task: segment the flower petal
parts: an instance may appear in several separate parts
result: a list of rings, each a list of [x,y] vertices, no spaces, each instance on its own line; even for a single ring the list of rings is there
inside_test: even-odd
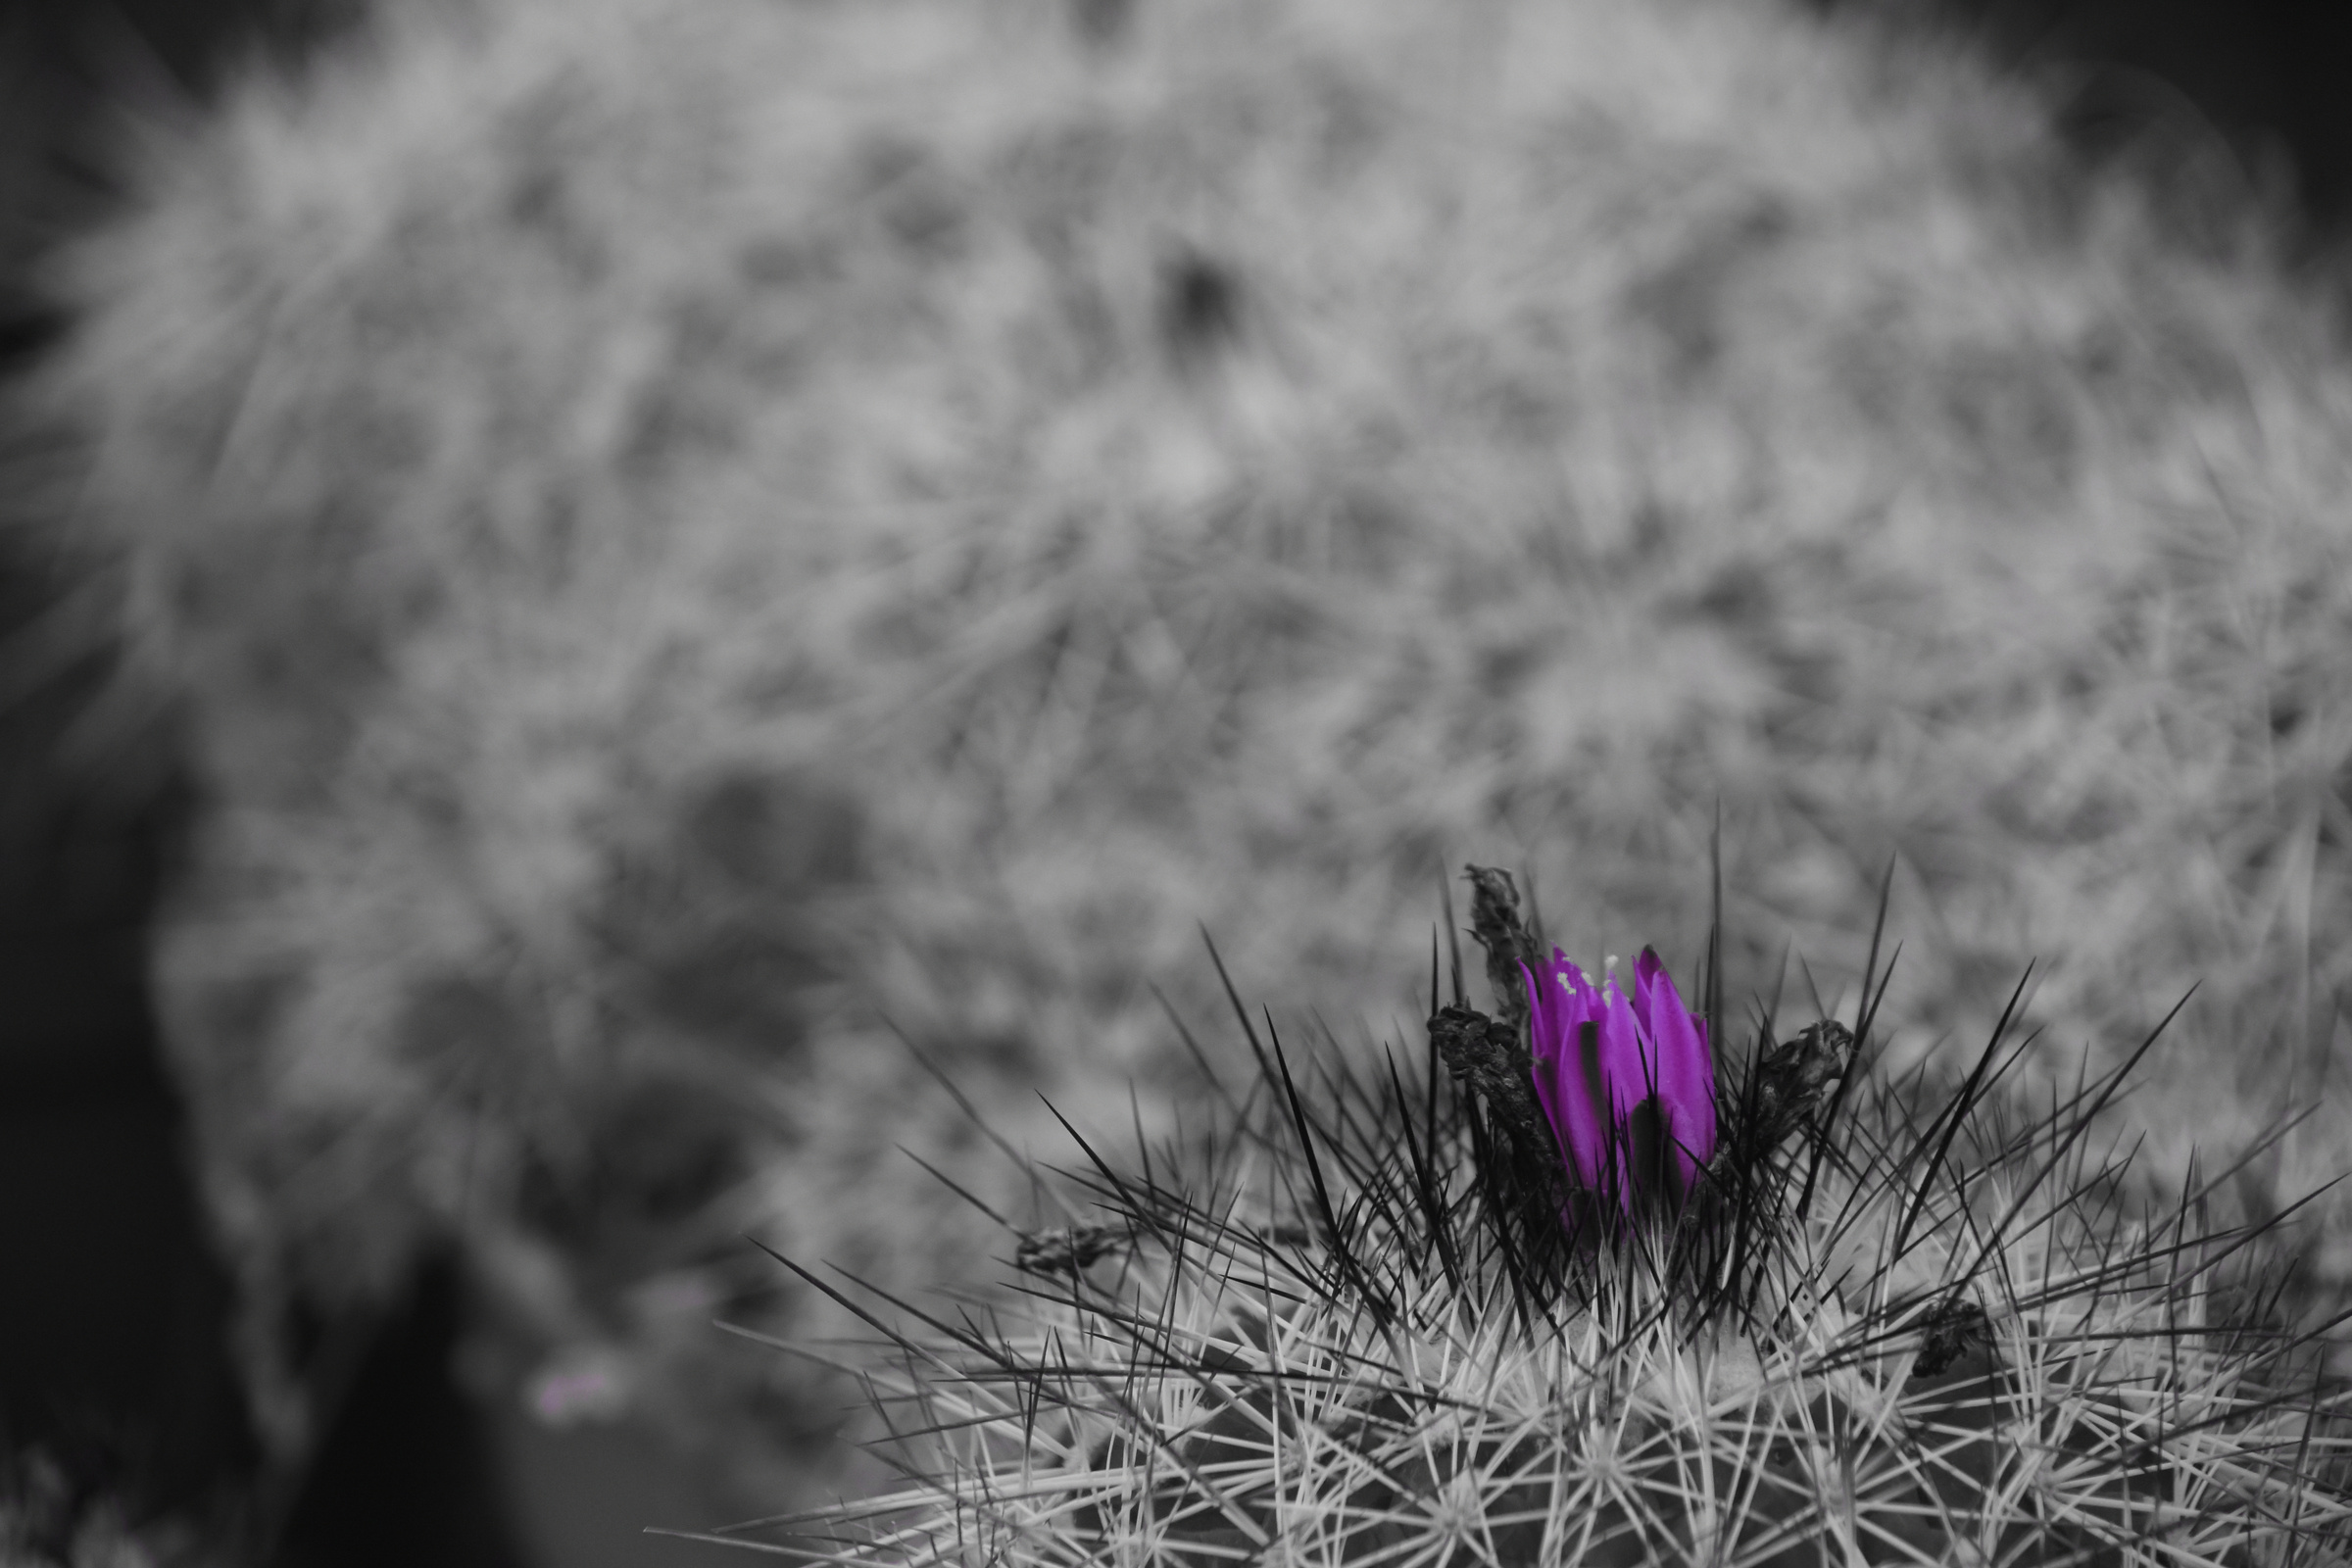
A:
[[[1671,1117],[1673,1136],[1682,1152],[1686,1181],[1713,1154],[1718,1135],[1713,1067],[1703,1023],[1690,1015],[1671,978],[1645,949],[1643,966],[1656,1062],[1657,1091],[1661,1104]]]
[[[1522,967],[1529,991],[1531,1047],[1538,1099],[1560,1143],[1572,1174],[1588,1187],[1597,1180],[1606,1140],[1605,1098],[1594,1094],[1594,1053],[1587,1042],[1599,1010],[1599,999],[1585,982],[1583,972],[1555,949],[1552,960],[1540,971]]]
[[[1615,1154],[1615,1164],[1622,1197],[1630,1204],[1633,1195],[1630,1167],[1627,1162],[1626,1131],[1636,1107],[1652,1092],[1655,1070],[1633,1008],[1612,974],[1599,990],[1603,1001],[1598,1031],[1597,1053],[1599,1075],[1605,1084],[1608,1142]]]
[[[1656,1030],[1651,1010],[1651,996],[1658,978],[1664,974],[1664,968],[1653,948],[1645,946],[1639,956],[1636,966],[1636,986],[1632,1000],[1637,1018],[1646,1032],[1654,1038]]]

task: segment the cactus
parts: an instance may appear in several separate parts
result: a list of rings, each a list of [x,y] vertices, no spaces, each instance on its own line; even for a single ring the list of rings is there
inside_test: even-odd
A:
[[[298,1466],[324,1424],[334,1373],[313,1325],[380,1312],[423,1256],[460,1251],[512,1347],[497,1393],[543,1413],[583,1364],[708,1473],[761,1498],[804,1477],[829,1389],[755,1383],[703,1329],[746,1230],[903,1285],[977,1239],[894,1148],[908,1144],[1001,1205],[947,1145],[956,1109],[912,1078],[886,1020],[921,1044],[1017,1144],[1042,1087],[1082,1122],[1182,1074],[1141,974],[1183,980],[1196,921],[1225,935],[1245,983],[1353,1029],[1362,977],[1418,938],[1420,889],[1448,844],[1576,875],[1575,944],[1622,928],[1687,948],[1706,915],[1651,873],[1729,813],[1746,914],[1814,948],[1857,945],[1871,868],[1895,854],[1918,907],[1899,1012],[1968,1031],[2011,953],[2067,943],[2036,1004],[2072,1039],[2121,1017],[2189,965],[2209,977],[2193,1023],[2236,1048],[2151,1066],[2148,1166],[2253,1136],[2280,1092],[2346,1094],[2330,1001],[2352,994],[2352,383],[2335,313],[2231,207],[2189,234],[2136,184],[2076,166],[2037,88],[1865,8],[1755,0],[1212,0],[1063,8],[1047,0],[473,0],[391,6],[304,84],[250,81],[205,122],[150,137],[120,218],[59,264],[57,307],[77,324],[24,403],[56,502],[29,554],[93,566],[36,642],[46,668],[126,672],[87,747],[158,736],[197,803],[154,950],[158,1001],[212,1217],[238,1283],[246,1388],[273,1463]],[[2265,1183],[2352,1159],[2343,1113],[2311,1121]],[[761,1329],[822,1333],[809,1292],[783,1292]],[[2327,1266],[2352,1277],[2352,1207]]]
[[[1216,1133],[1121,1171],[1082,1137],[1064,1226],[1020,1235],[1014,1301],[935,1308],[797,1272],[884,1331],[889,1354],[861,1371],[909,1466],[902,1492],[716,1534],[741,1543],[782,1529],[805,1555],[852,1565],[1298,1562],[1345,1564],[2252,1563],[2343,1561],[2352,1542],[2343,1400],[2321,1377],[2317,1334],[2284,1327],[2283,1283],[2264,1274],[2273,1223],[2216,1225],[2209,1212],[2228,1176],[2193,1178],[2168,1205],[2134,1216],[2114,1199],[2129,1165],[2101,1117],[2147,1048],[2028,1111],[2003,1094],[2019,996],[1957,1087],[1877,1077],[1867,1066],[1883,973],[1851,1027],[1826,1016],[1784,1041],[1763,1007],[1745,1060],[1718,1088],[1722,1136],[1687,1201],[1582,1226],[1522,1164],[1509,1093],[1460,1065],[1463,1021],[1505,1027],[1455,1001],[1440,1007],[1434,953],[1427,1060],[1350,1056],[1325,1035],[1309,1063],[1234,1003],[1260,1070],[1245,1092],[1225,1094]],[[1498,1004],[1510,1007],[1516,921],[1488,936]]]

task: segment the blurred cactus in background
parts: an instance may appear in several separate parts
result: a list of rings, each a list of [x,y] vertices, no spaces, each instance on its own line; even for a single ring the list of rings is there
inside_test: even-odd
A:
[[[260,81],[151,157],[138,208],[70,257],[58,288],[79,325],[28,408],[59,439],[82,609],[132,656],[115,720],[181,737],[200,801],[154,963],[216,1219],[249,1301],[245,1355],[270,1443],[294,1454],[315,1439],[339,1315],[381,1301],[425,1251],[455,1243],[495,1325],[467,1364],[482,1387],[558,1421],[639,1413],[754,1493],[818,1483],[837,1397],[709,1334],[713,1309],[781,1334],[828,1307],[748,1266],[742,1234],[900,1281],[976,1246],[904,1144],[993,1202],[1014,1182],[918,1063],[932,1061],[1013,1142],[1052,1134],[1037,1089],[1076,1115],[1179,1102],[1200,1069],[1167,1045],[1153,980],[1184,1009],[1197,921],[1228,942],[1240,981],[1377,1036],[1406,1003],[1358,984],[1412,937],[1439,865],[1470,855],[1574,889],[1564,949],[1689,951],[1704,903],[1658,875],[1724,819],[1741,975],[1782,939],[1842,952],[1888,858],[1915,921],[1900,1015],[1975,1027],[1998,973],[2058,954],[2029,1006],[2064,1040],[2113,1040],[2206,975],[2185,1038],[2231,1046],[2151,1058],[2142,1169],[2179,1184],[2190,1146],[2250,1148],[2284,1095],[2328,1096],[2352,910],[2342,789],[2352,752],[2352,392],[2330,313],[2273,260],[2258,222],[2211,221],[2069,163],[2034,91],[1923,39],[1768,0],[460,0],[389,11],[299,86]],[[2257,1195],[2341,1164],[2343,1117],[2318,1117],[2248,1169]],[[1919,1030],[1888,1042],[1898,1068],[1935,1045]]]
[[[2340,1563],[2352,1556],[2352,1429],[2341,1386],[2321,1376],[2318,1341],[2279,1313],[2286,1284],[2269,1225],[2214,1226],[2207,1202],[2225,1183],[2203,1175],[2134,1218],[2113,1201],[2133,1155],[2092,1123],[2139,1056],[2034,1107],[2000,1083],[2020,1057],[2007,1016],[1958,1085],[1890,1084],[1871,1070],[1876,991],[1852,1030],[1827,1018],[1783,1044],[1761,1011],[1746,1063],[1722,1086],[1723,1142],[1686,1204],[1629,1222],[1607,1192],[1591,1226],[1545,1202],[1531,1217],[1494,1092],[1441,1092],[1439,1010],[1435,995],[1427,1072],[1321,1041],[1297,1066],[1275,1031],[1240,1014],[1260,1068],[1204,1136],[1116,1168],[1094,1143],[1052,1200],[1100,1244],[1087,1255],[1015,1252],[1020,1289],[995,1298],[956,1290],[938,1304],[838,1287],[887,1336],[861,1370],[911,1475],[903,1491],[702,1538],[785,1548],[844,1568],[1233,1562],[1649,1565]]]

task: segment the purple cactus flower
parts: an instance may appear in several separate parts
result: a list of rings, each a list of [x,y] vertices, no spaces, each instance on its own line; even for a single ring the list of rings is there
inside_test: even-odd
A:
[[[1692,1190],[1698,1168],[1714,1154],[1718,1134],[1712,1061],[1704,1023],[1692,1017],[1653,950],[1644,949],[1637,964],[1634,995],[1627,999],[1612,969],[1597,986],[1556,948],[1550,961],[1537,970],[1521,965],[1529,991],[1535,1087],[1576,1183],[1588,1191],[1614,1188],[1629,1214],[1637,1196],[1664,1176],[1672,1207]]]

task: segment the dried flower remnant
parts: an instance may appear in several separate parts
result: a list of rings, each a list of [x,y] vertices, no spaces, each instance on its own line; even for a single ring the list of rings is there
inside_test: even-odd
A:
[[[1922,1378],[1938,1378],[1969,1353],[1984,1350],[1992,1346],[1992,1330],[1984,1309],[1974,1299],[1955,1295],[1932,1307],[1922,1327],[1921,1342],[1914,1363],[1913,1375]]]
[[[1125,1248],[1132,1239],[1126,1227],[1101,1224],[1047,1229],[1020,1234],[1014,1257],[1015,1267],[1024,1273],[1051,1274],[1081,1270]]]
[[[1548,1131],[1533,1086],[1533,1060],[1516,1028],[1461,1005],[1441,1007],[1428,1023],[1432,1041],[1454,1082],[1485,1105],[1492,1120],[1519,1156],[1548,1164],[1558,1160],[1557,1145]]]
[[[1557,948],[1542,967],[1524,966],[1538,1099],[1559,1140],[1571,1177],[1585,1190],[1614,1192],[1629,1213],[1638,1195],[1663,1197],[1670,1211],[1678,1211],[1715,1150],[1718,1132],[1712,1061],[1704,1022],[1692,1017],[1653,949],[1644,949],[1637,964],[1634,994],[1628,999],[1612,968],[1597,985]]]
[[[1509,871],[1472,864],[1465,868],[1465,878],[1472,883],[1471,933],[1486,953],[1488,979],[1501,1016],[1515,1036],[1526,1023],[1519,981],[1522,970],[1543,964],[1541,938],[1521,921],[1519,892]]]
[[[1834,1019],[1823,1019],[1803,1029],[1794,1037],[1759,1051],[1727,1140],[1730,1146],[1723,1158],[1737,1161],[1741,1169],[1752,1169],[1788,1140],[1832,1113],[1854,1064],[1857,1043],[1851,1031]]]

